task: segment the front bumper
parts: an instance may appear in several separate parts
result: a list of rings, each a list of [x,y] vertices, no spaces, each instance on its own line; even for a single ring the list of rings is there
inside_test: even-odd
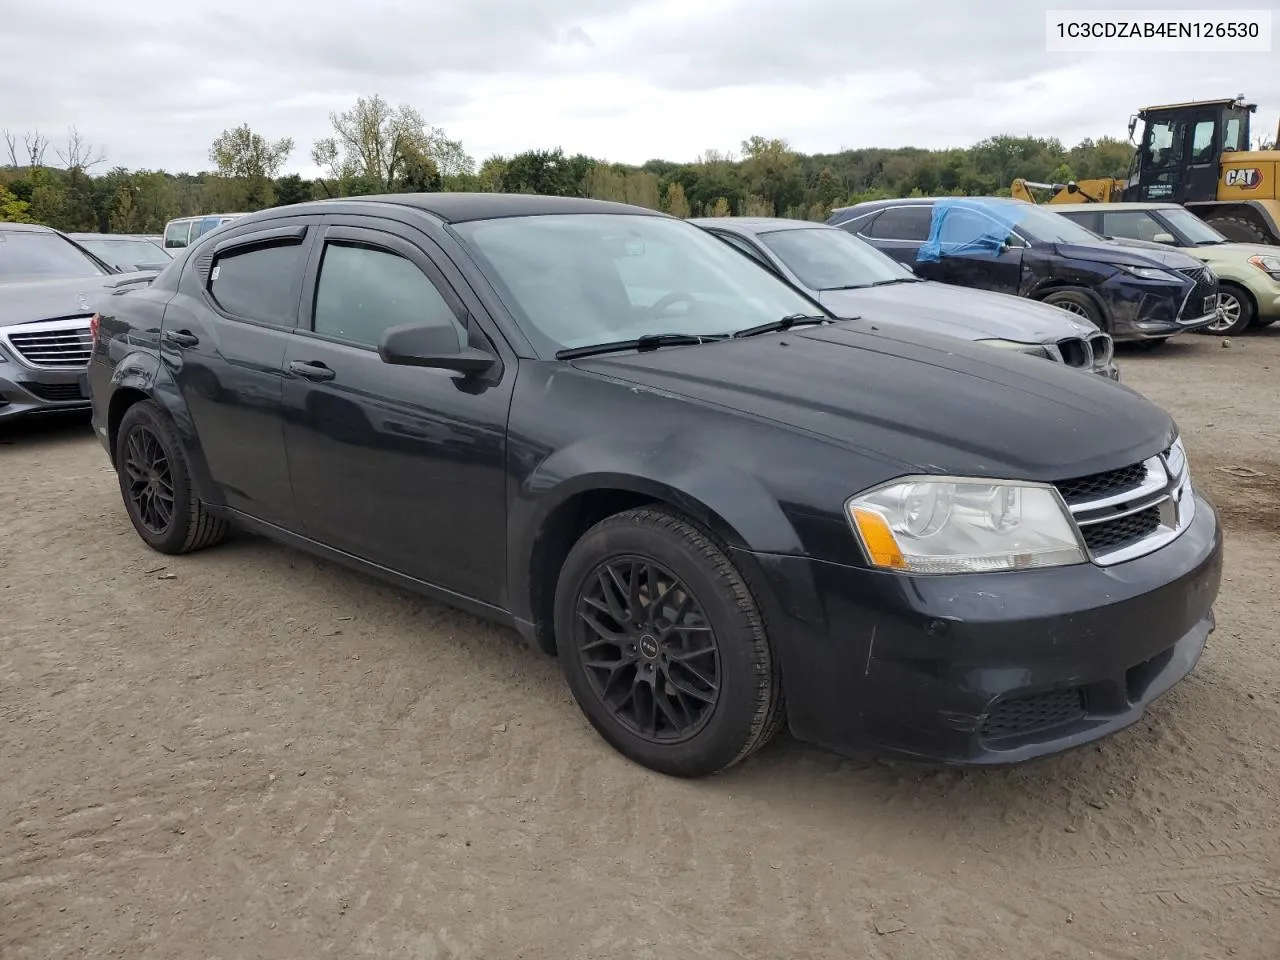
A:
[[[1021,762],[1096,740],[1138,721],[1149,704],[1193,670],[1214,627],[1213,609],[1222,576],[1222,536],[1213,507],[1198,494],[1196,519],[1178,539],[1147,556],[1105,568],[1090,564],[1039,571],[943,577],[905,577],[803,558],[746,554],[744,566],[760,578],[772,639],[781,658],[791,729],[798,738],[850,756],[863,754],[960,764],[993,765]]]
[[[36,414],[88,410],[90,403],[85,373],[82,369],[52,370],[30,368],[11,359],[0,359],[0,422]]]

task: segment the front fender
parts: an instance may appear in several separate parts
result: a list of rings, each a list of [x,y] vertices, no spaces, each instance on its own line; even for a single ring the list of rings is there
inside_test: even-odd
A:
[[[597,436],[555,451],[521,479],[512,479],[516,486],[510,499],[508,565],[512,613],[521,620],[532,620],[527,581],[541,537],[559,510],[584,494],[598,492],[633,494],[668,504],[708,528],[731,548],[754,553],[801,555],[805,552],[799,535],[774,495],[752,475],[678,443],[647,447],[626,436]]]

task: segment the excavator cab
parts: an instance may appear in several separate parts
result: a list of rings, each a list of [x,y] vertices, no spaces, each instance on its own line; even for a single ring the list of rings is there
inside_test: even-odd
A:
[[[1199,101],[1143,108],[1130,122],[1131,140],[1140,121],[1143,126],[1122,196],[1123,201],[1157,201],[1182,203],[1211,202],[1217,200],[1220,169],[1225,154],[1248,152],[1250,140],[1250,115],[1256,111],[1256,105],[1238,98],[1231,100]]]

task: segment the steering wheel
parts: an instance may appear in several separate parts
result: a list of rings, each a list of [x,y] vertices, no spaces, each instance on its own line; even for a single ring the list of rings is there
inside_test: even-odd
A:
[[[647,309],[647,319],[655,318],[659,316],[672,306],[681,302],[686,302],[692,306],[697,302],[695,297],[687,292],[679,291],[674,291],[663,296]]]

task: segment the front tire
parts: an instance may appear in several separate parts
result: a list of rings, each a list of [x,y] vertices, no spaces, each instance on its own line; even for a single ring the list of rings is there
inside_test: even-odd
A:
[[[555,627],[560,661],[572,693],[594,729],[625,757],[656,771],[682,778],[714,774],[748,757],[767,742],[782,723],[784,708],[780,671],[766,635],[765,622],[755,598],[725,552],[708,534],[673,512],[658,508],[639,508],[606,519],[589,530],[571,549],[560,574],[555,601]]]
[[[1083,289],[1073,288],[1063,288],[1050,291],[1041,298],[1044,303],[1064,309],[1076,317],[1087,321],[1099,329],[1106,331],[1105,320],[1094,298]]]
[[[210,514],[207,507],[198,499],[186,460],[173,425],[161,408],[152,401],[140,401],[125,412],[117,432],[115,461],[121,494],[129,517],[137,533],[152,549],[165,554],[183,554],[215,545],[226,538],[227,522]]]
[[[1255,322],[1256,310],[1252,298],[1246,290],[1234,284],[1222,282],[1219,291],[1219,317],[1198,332],[1209,335],[1229,336],[1241,334]]]

